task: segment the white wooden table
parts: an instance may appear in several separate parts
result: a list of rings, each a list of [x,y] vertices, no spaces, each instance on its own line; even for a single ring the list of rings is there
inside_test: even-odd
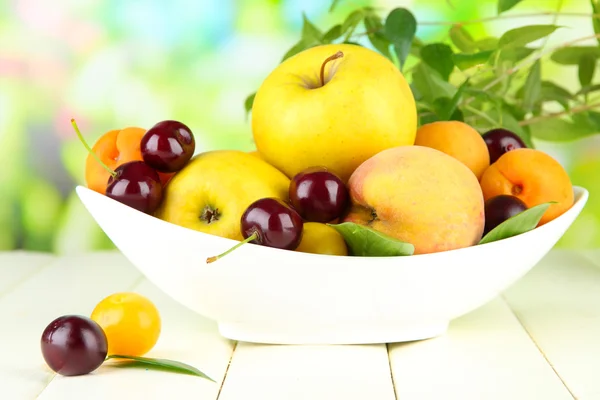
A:
[[[214,323],[177,304],[151,284],[118,252],[103,252],[65,257],[19,252],[0,253],[0,400],[132,399],[309,400],[403,400],[446,399],[469,400],[539,400],[600,400],[600,251],[576,252],[554,250],[527,275],[499,297],[472,313],[454,321],[445,337],[403,344],[346,346],[288,346],[235,343],[219,336]],[[111,293],[125,290],[138,292],[149,297],[159,308],[163,321],[163,330],[158,343],[148,356],[175,359],[195,366],[215,379],[216,383],[194,376],[142,369],[124,369],[103,365],[92,374],[76,377],[57,376],[44,364],[38,341],[45,326],[59,315],[76,313],[88,315],[99,300]]]

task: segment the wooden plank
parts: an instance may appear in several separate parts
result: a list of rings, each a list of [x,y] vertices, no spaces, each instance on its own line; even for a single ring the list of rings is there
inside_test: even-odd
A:
[[[0,331],[0,380],[0,399],[31,399],[38,395],[55,375],[46,365],[40,351],[40,337],[47,324],[60,315],[76,313],[88,315],[99,300],[111,292],[128,289],[140,278],[140,274],[133,268],[123,262],[123,257],[116,253],[109,252],[90,255],[83,255],[58,258],[0,299],[0,315],[2,315],[2,327]]]
[[[174,398],[181,399],[194,398],[206,400],[216,399],[233,351],[233,343],[218,334],[216,324],[183,307],[168,297],[147,280],[143,281],[131,289],[149,298],[157,307],[161,313],[162,325],[161,335],[155,347],[146,356],[172,359],[193,365],[214,379],[216,383],[198,377],[153,370],[114,368],[110,363],[102,366],[92,374],[78,377],[70,377],[56,376],[38,399],[43,400],[64,400],[76,392],[78,397],[87,399],[163,399]]]
[[[56,258],[50,254],[18,251],[12,252],[0,252],[0,298],[6,293],[14,289],[21,283],[35,274],[44,266]]]
[[[542,399],[547,400],[572,400],[572,397],[530,339],[506,304],[501,299],[497,298],[481,308],[452,322],[447,335],[428,340],[401,344],[389,344],[390,359],[397,399],[426,400],[452,399],[471,400]]]
[[[335,346],[303,346],[267,345],[239,343],[235,352],[219,400],[259,399],[264,400],[322,400],[340,399],[349,400],[363,400],[367,399],[388,400],[395,399],[389,368],[389,362],[385,345]]]
[[[600,370],[600,263],[595,264],[590,261],[590,257],[597,257],[598,253],[587,253],[585,257],[576,252],[562,250],[554,251],[542,260],[538,266],[504,294],[508,303],[558,374],[576,398],[580,400],[591,400],[600,399],[600,382],[597,377]]]

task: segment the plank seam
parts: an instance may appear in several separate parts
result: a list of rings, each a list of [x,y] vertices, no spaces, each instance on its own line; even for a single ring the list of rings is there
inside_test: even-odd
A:
[[[548,358],[540,346],[536,341],[524,323],[524,321],[520,318],[518,313],[511,307],[510,303],[506,298],[504,294],[501,294],[501,297],[513,315],[517,320],[532,342],[538,350],[546,362],[550,367],[556,376],[561,382],[570,395],[572,396],[573,400],[577,400],[577,398],[555,368],[551,361]]]
[[[237,348],[238,342],[239,341],[235,341],[232,347],[232,349],[228,364],[227,365],[222,381],[217,394],[216,400],[219,400],[221,393],[228,375],[228,372],[230,368],[234,354]]]
[[[388,363],[390,374],[390,378],[391,380],[394,397],[394,399],[398,400],[397,392],[396,391],[394,373],[393,373],[391,357],[390,352],[390,344],[386,342],[386,350],[388,359]]]

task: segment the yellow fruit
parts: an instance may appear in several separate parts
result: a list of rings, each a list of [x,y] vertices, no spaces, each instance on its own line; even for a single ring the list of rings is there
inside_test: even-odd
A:
[[[382,151],[365,162],[353,173],[348,184],[352,203],[350,211],[343,222],[353,222],[367,226],[415,246],[415,254],[432,253],[467,247],[477,244],[481,238],[484,228],[484,198],[479,182],[471,170],[458,160],[438,150],[421,146],[404,146]]]
[[[162,204],[155,213],[156,217],[177,225],[222,237],[238,240],[243,240],[240,229],[240,219],[247,207],[254,201],[264,197],[272,197],[287,199],[290,180],[283,173],[256,156],[245,152],[234,150],[219,150],[198,154],[186,166],[173,177],[165,188]]]
[[[329,255],[337,255],[344,256],[348,255],[348,249],[342,235],[333,228],[322,223],[312,222],[305,222],[304,224],[302,240],[296,251],[309,253]]]
[[[108,349],[108,354],[114,354],[134,356],[142,356],[152,349],[158,340],[161,330],[161,318],[158,310],[152,302],[144,296],[130,292],[122,292],[113,294],[105,298],[97,304],[92,313],[90,318],[99,324],[107,335]]]
[[[376,52],[360,46],[345,44],[329,44],[310,48],[288,59],[276,67],[260,86],[253,103],[252,116],[252,128],[255,144],[262,158],[290,177],[311,166],[324,166],[336,173],[345,182],[356,168],[366,159],[387,148],[414,144],[417,125],[417,112],[412,92],[402,73],[388,59]],[[320,77],[321,68],[327,58],[339,51],[343,52],[343,56],[325,64],[323,86]]]

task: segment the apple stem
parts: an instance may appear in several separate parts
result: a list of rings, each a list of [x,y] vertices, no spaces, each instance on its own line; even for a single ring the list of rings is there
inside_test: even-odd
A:
[[[82,135],[74,119],[71,119],[71,123],[75,130],[78,137],[83,144],[91,155],[95,158],[102,167],[107,170],[112,177],[115,178],[117,174],[105,164],[91,148],[85,140]]]
[[[321,86],[325,86],[324,77],[325,67],[327,63],[336,59],[340,58],[344,55],[342,51],[339,51],[325,59],[321,66],[320,75]]]
[[[249,237],[239,243],[238,243],[226,251],[219,255],[210,257],[207,258],[206,263],[211,263],[223,257],[236,249],[241,246],[253,240],[258,239],[258,234],[255,230]]]

